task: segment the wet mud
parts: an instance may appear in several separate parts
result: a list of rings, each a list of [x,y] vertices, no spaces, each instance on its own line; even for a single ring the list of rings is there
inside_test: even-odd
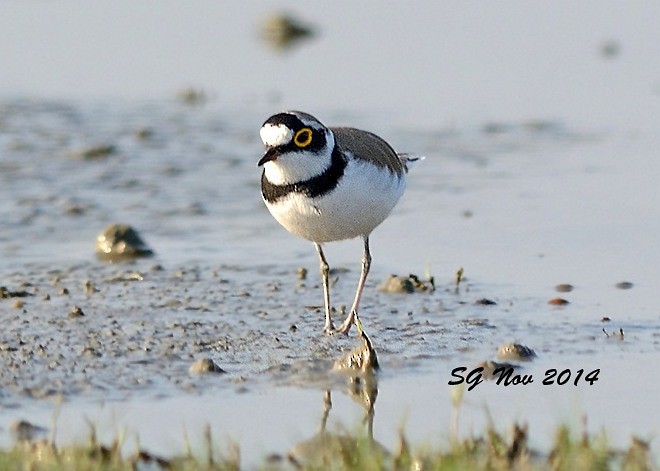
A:
[[[344,335],[327,336],[322,333],[322,308],[304,302],[318,300],[321,280],[302,285],[294,268],[283,278],[280,269],[264,267],[254,271],[230,266],[190,266],[167,269],[146,259],[142,262],[123,264],[88,263],[66,268],[33,269],[3,275],[3,328],[0,334],[0,400],[6,404],[24,398],[95,396],[119,397],[138,392],[148,392],[163,396],[180,390],[191,391],[261,379],[290,377],[292,370],[302,384],[310,380],[321,381],[334,370],[373,370],[378,368],[377,349],[387,358],[403,353],[410,360],[438,356],[444,348],[424,349],[433,335],[442,335],[443,329],[431,322],[432,316],[446,316],[446,309],[437,310],[437,301],[423,294],[407,306],[418,306],[403,316],[390,307],[387,316],[379,321],[365,313],[365,330],[376,339],[375,346],[364,331],[349,337]],[[382,307],[398,304],[387,293],[378,295]],[[384,337],[399,338],[399,345],[385,348]],[[221,372],[217,380],[198,373]],[[425,320],[417,320],[413,312],[426,312]],[[382,321],[394,324],[382,331]]]
[[[451,283],[437,290],[403,295],[383,292],[368,284],[368,301],[361,317],[365,334],[327,336],[322,333],[322,306],[313,303],[320,301],[320,280],[299,282],[300,270],[292,265],[289,271],[267,266],[252,270],[238,267],[194,265],[166,268],[148,259],[126,264],[87,263],[65,268],[33,268],[4,275],[0,307],[3,311],[3,328],[0,334],[0,403],[7,406],[27,399],[89,397],[125,398],[135,394],[165,397],[184,392],[202,392],[209,389],[247,387],[253,382],[319,387],[331,384],[337,371],[375,371],[380,364],[386,376],[422,371],[429,362],[459,360],[468,351],[475,367],[479,360],[524,361],[555,349],[597,349],[604,338],[623,338],[623,334],[603,334],[600,320],[594,319],[575,333],[573,325],[565,325],[572,335],[561,335],[553,340],[520,329],[521,316],[513,306],[520,303],[523,311],[528,302],[509,299],[507,308],[480,303],[479,287],[472,286],[470,292],[456,294]],[[536,349],[514,343],[502,344],[516,331]],[[341,286],[352,287],[352,274],[349,270],[335,281]],[[561,324],[553,332],[562,332]]]
[[[624,270],[617,259],[612,279],[603,280],[603,270],[580,271],[594,260],[603,260],[565,242],[553,247],[555,219],[535,220],[543,228],[526,231],[544,203],[562,197],[566,189],[560,184],[541,185],[558,171],[564,178],[594,176],[571,166],[570,146],[584,140],[560,126],[544,131],[517,126],[462,135],[452,130],[398,133],[408,146],[433,157],[424,161],[425,171],[411,174],[411,186],[390,219],[374,233],[372,270],[359,312],[364,334],[324,336],[320,275],[312,247],[282,230],[267,213],[260,198],[256,160],[262,150],[255,130],[263,116],[256,110],[238,113],[180,104],[79,106],[71,103],[16,101],[0,104],[0,302],[0,406],[20,434],[25,411],[36,404],[50,410],[55,402],[175,400],[189,395],[239,398],[257,391],[291,388],[317,393],[317,409],[330,410],[323,395],[340,390],[360,404],[360,414],[372,421],[376,396],[392,407],[417,392],[414,403],[424,408],[446,390],[454,367],[483,368],[486,377],[499,366],[512,366],[538,378],[544,369],[603,368],[603,384],[611,361],[626,358],[626,372],[639,377],[660,353],[660,338],[654,288],[642,264],[630,262],[635,270]],[[334,308],[352,299],[359,272],[359,254],[347,243],[329,247]],[[120,255],[107,261],[96,256],[97,236],[107,227],[114,228],[101,250]],[[552,159],[567,153],[563,164],[527,154],[549,146]],[[604,233],[597,224],[593,233],[586,229],[579,241]],[[415,386],[421,379],[434,385],[426,390]],[[295,403],[287,403],[286,413],[296,416]],[[500,358],[497,351],[503,346],[512,351]],[[388,392],[403,391],[388,404]],[[506,390],[505,403],[512,402],[513,393]],[[574,254],[583,257],[567,267]],[[544,419],[556,426],[554,414]],[[389,275],[414,271],[420,275]]]

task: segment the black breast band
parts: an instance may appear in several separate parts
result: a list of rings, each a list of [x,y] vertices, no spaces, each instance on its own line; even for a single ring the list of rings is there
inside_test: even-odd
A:
[[[262,174],[261,184],[263,198],[270,203],[274,203],[293,192],[299,193],[311,198],[322,196],[333,190],[338,184],[340,179],[343,175],[347,164],[346,158],[342,154],[335,145],[331,158],[331,165],[322,173],[303,181],[287,184],[279,185],[271,183],[266,177],[265,170]]]

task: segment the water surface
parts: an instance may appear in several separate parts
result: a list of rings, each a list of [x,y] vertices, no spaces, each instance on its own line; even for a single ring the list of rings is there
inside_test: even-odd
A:
[[[499,6],[488,11],[426,6],[435,15],[387,14],[366,6],[375,23],[355,29],[357,21],[328,8],[305,14],[320,29],[316,39],[285,54],[273,54],[257,38],[259,20],[270,10],[262,5],[226,28],[249,24],[219,46],[224,80],[210,80],[217,65],[197,72],[211,100],[193,107],[176,100],[163,81],[153,80],[156,99],[133,82],[122,97],[98,98],[85,84],[77,95],[60,83],[27,81],[0,101],[0,286],[31,296],[1,299],[0,431],[4,444],[10,442],[9,422],[22,419],[47,427],[60,399],[58,440],[67,441],[86,435],[86,416],[109,438],[123,427],[140,436],[140,444],[160,454],[183,449],[184,433],[198,437],[208,422],[217,438],[238,441],[246,463],[256,463],[269,452],[281,453],[312,436],[319,426],[325,391],[332,391],[331,427],[360,425],[365,415],[364,399],[347,378],[330,373],[332,361],[357,344],[355,338],[329,338],[322,336],[322,300],[313,246],[288,234],[268,215],[259,195],[259,125],[281,108],[303,108],[329,124],[349,125],[377,131],[397,149],[427,156],[411,173],[405,197],[372,238],[373,269],[364,297],[362,318],[383,364],[373,416],[374,438],[393,449],[400,425],[415,443],[442,443],[449,435],[452,411],[449,382],[453,368],[495,359],[499,346],[513,341],[531,347],[538,356],[519,371],[534,376],[532,385],[505,387],[486,382],[465,393],[459,424],[461,433],[481,430],[490,416],[504,430],[515,420],[529,422],[532,446],[546,447],[559,421],[580,428],[586,415],[588,431],[606,430],[615,446],[625,446],[633,433],[649,440],[657,432],[656,379],[652,372],[660,359],[660,317],[656,300],[659,275],[657,180],[658,173],[657,54],[648,54],[649,44],[657,44],[657,31],[632,20],[652,17],[632,8],[619,17],[598,15],[585,24],[581,11],[533,11]],[[129,264],[106,264],[94,258],[94,237],[109,223],[133,224],[157,255]],[[331,266],[343,269],[332,292],[337,304],[349,304],[359,274],[360,242],[330,243],[326,252]],[[377,290],[389,273],[435,275],[436,291],[397,295]],[[541,385],[546,369],[601,371],[595,384]],[[194,376],[187,370],[199,358],[212,358],[227,374]],[[603,57],[601,46],[608,38],[621,44],[619,57]],[[10,13],[19,25],[32,10],[15,4]],[[63,15],[76,2],[40,6]],[[457,291],[452,278],[461,266],[467,276]],[[542,15],[549,29],[537,28],[528,15]],[[570,282],[575,290],[559,294],[554,286]],[[54,43],[64,49],[70,37],[54,35]],[[101,94],[111,92],[110,82],[96,81]],[[558,296],[570,301],[563,307],[547,303]],[[85,317],[68,317],[73,306],[81,307]],[[306,280],[297,279],[298,267],[308,268]],[[395,25],[407,34],[384,34]],[[83,59],[89,51],[82,47],[73,56]],[[210,39],[197,50],[208,54]],[[138,20],[154,27],[153,18]]]

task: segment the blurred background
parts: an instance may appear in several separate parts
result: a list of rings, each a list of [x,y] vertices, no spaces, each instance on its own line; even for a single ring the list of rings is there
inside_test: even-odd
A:
[[[5,261],[89,259],[94,236],[108,223],[127,222],[148,233],[157,255],[175,260],[207,259],[242,262],[315,260],[307,245],[287,234],[267,215],[258,191],[259,171],[255,165],[263,149],[257,132],[265,118],[282,109],[302,109],[329,125],[351,125],[379,133],[399,151],[410,151],[428,156],[394,215],[374,234],[390,246],[411,237],[397,228],[416,228],[416,236],[406,249],[388,253],[389,270],[417,270],[429,263],[450,272],[463,264],[485,277],[527,280],[531,275],[520,268],[555,254],[554,264],[541,270],[550,281],[570,272],[566,259],[592,267],[594,280],[611,268],[600,254],[610,253],[624,277],[637,272],[651,254],[632,247],[653,247],[653,235],[638,226],[656,218],[655,154],[660,94],[660,30],[656,26],[660,5],[618,1],[529,3],[522,1],[480,2],[429,1],[416,3],[342,1],[301,5],[296,2],[132,1],[95,2],[65,0],[41,2],[3,2],[0,6],[0,138],[4,198],[0,206],[0,251]],[[337,251],[340,262],[352,263],[360,244]],[[272,255],[269,242],[277,243],[281,251]],[[622,223],[613,231],[611,220]]]
[[[633,112],[638,123],[655,113],[660,88],[657,21],[660,5],[647,2],[582,2],[560,1],[545,3],[518,1],[485,2],[425,1],[415,3],[338,1],[307,4],[262,1],[234,3],[199,0],[192,4],[166,0],[95,2],[67,0],[35,2],[7,1],[0,6],[0,95],[68,99],[163,99],[191,86],[221,104],[240,106],[264,105],[300,109],[378,110],[382,119],[410,123],[422,129],[440,125],[548,118],[591,126],[625,125]],[[277,17],[284,16],[304,33],[287,44],[286,26],[277,26]]]

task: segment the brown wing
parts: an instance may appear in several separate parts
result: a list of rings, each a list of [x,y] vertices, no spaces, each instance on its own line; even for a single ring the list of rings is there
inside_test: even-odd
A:
[[[405,165],[397,154],[387,142],[378,136],[370,132],[352,128],[341,127],[339,128],[330,128],[335,137],[336,144],[343,150],[351,153],[357,158],[365,160],[382,167],[385,167],[398,174],[403,174],[405,171]]]

